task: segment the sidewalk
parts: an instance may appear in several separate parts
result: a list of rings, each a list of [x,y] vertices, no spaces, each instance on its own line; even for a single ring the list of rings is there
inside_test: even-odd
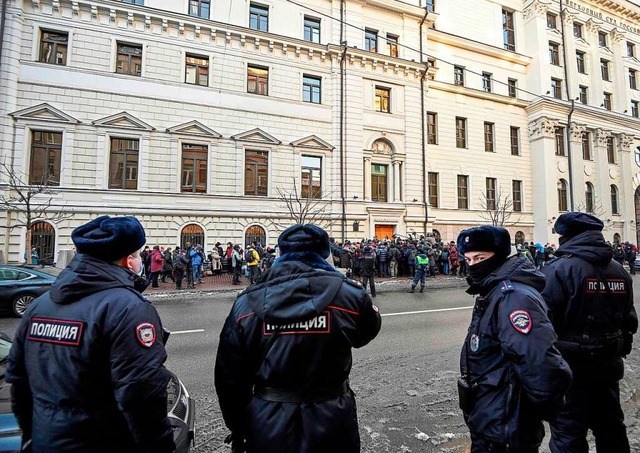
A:
[[[227,292],[239,292],[244,290],[248,285],[248,279],[242,275],[240,285],[232,285],[232,274],[223,274],[219,275],[208,275],[204,277],[204,283],[198,284],[194,288],[186,289],[186,278],[183,282],[182,289],[177,289],[175,285],[171,280],[167,279],[167,283],[163,283],[159,280],[159,288],[153,288],[150,285],[145,292],[145,296],[152,298],[162,298],[180,295]],[[376,278],[376,287],[379,292],[389,292],[400,291],[409,289],[411,282],[410,277],[399,277],[397,278]],[[466,280],[460,277],[438,275],[427,279],[426,284],[426,289],[463,287],[467,285]]]

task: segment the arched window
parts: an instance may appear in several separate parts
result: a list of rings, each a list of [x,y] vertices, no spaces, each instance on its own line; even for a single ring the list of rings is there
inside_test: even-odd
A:
[[[591,213],[593,212],[594,206],[594,190],[593,185],[589,182],[586,183],[585,198],[585,204],[586,212]]]
[[[515,235],[515,244],[524,244],[525,240],[525,234],[521,231],[517,231]]]
[[[638,167],[639,166],[640,168],[640,146],[638,146],[635,151],[635,161]]]
[[[252,244],[254,242],[259,242],[262,246],[266,245],[266,232],[261,226],[257,225],[253,225],[248,228],[245,233],[245,246]]]
[[[567,198],[567,183],[564,179],[560,179],[557,184],[558,200],[558,209],[560,212],[568,210],[567,205],[568,207]]]
[[[32,224],[31,229],[31,245],[36,248],[38,256],[38,264],[53,264],[55,260],[54,254],[55,252],[55,243],[56,235],[54,227],[49,223],[42,221],[37,221]],[[32,252],[28,251],[26,256],[30,257]],[[29,262],[31,262],[31,258],[29,258]]]
[[[613,237],[613,242],[617,244],[620,244],[621,242],[621,237],[619,233],[615,233]]]
[[[198,244],[204,246],[205,237],[204,236],[204,230],[199,225],[195,224],[187,224],[182,230],[180,240],[181,248],[185,248],[187,243],[191,245]]]
[[[440,243],[442,239],[441,234],[438,230],[434,229],[432,231],[434,239],[436,243]]]
[[[611,191],[611,206],[612,214],[619,214],[618,199],[618,190],[616,186],[614,185],[610,185]]]

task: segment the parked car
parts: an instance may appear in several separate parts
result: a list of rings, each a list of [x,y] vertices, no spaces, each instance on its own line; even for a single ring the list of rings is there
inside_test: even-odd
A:
[[[21,317],[31,302],[40,295],[48,291],[62,270],[58,268],[49,266],[29,265],[14,266],[8,265],[0,265],[0,310],[11,313],[16,316]]]
[[[195,420],[195,406],[186,389],[176,375],[170,372],[171,377],[167,386],[168,400],[168,415],[170,423],[174,430],[174,441],[176,445],[175,453],[188,453],[194,442],[195,436],[194,426]],[[5,382],[4,378],[6,362],[12,343],[9,337],[0,331],[0,453],[20,453],[21,447],[21,431],[11,408],[10,385]]]

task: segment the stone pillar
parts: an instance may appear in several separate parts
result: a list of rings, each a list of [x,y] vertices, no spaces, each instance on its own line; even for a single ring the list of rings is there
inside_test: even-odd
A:
[[[589,104],[598,107],[603,103],[603,83],[601,75],[600,58],[598,39],[599,23],[591,19],[585,23],[585,31],[584,38],[589,44],[590,48],[588,53],[590,82],[589,91]]]
[[[529,122],[528,129],[531,150],[532,180],[533,186],[531,192],[534,200],[524,200],[525,206],[532,206],[534,215],[534,232],[533,241],[544,243],[549,241],[553,224],[553,218],[558,216],[558,202],[556,189],[558,178],[558,172],[555,153],[555,129],[558,125],[558,120],[547,117],[541,117]]]
[[[579,95],[578,73],[576,59],[576,51],[575,40],[573,34],[573,22],[577,19],[576,15],[569,13],[566,9],[562,15],[562,20],[564,20],[566,36],[565,41],[566,47],[562,49],[566,56],[568,79],[563,82],[567,84],[569,95],[569,99],[576,99]],[[562,56],[561,64],[564,65],[564,57]],[[565,93],[563,90],[562,96],[564,100]]]
[[[624,241],[636,242],[636,228],[640,227],[635,222],[635,197],[634,184],[632,178],[633,171],[637,168],[634,161],[635,158],[632,151],[634,140],[633,135],[621,134],[616,138],[620,149],[619,157],[620,156],[619,166],[621,174],[618,201],[622,218],[624,222],[623,237]],[[634,220],[633,225],[630,220]]]
[[[571,180],[569,184],[569,190],[573,196],[574,206],[574,210],[581,206],[585,206],[585,178],[586,172],[592,173],[594,165],[592,161],[586,161],[583,159],[582,146],[582,134],[587,131],[586,126],[572,122],[571,127],[571,154],[569,157],[572,167]],[[591,140],[591,150],[592,156],[595,151],[594,149],[593,140]],[[568,209],[571,210],[571,204],[569,198]]]
[[[611,218],[610,193],[611,176],[610,175],[607,151],[607,141],[612,132],[601,129],[596,129],[595,134],[595,150],[594,154],[595,160],[595,182],[594,186],[595,190],[594,209],[595,213],[604,217],[603,221],[607,219]]]
[[[371,157],[364,157],[364,201],[371,201]]]
[[[539,0],[534,0],[524,9],[523,13],[525,28],[525,34],[527,38],[524,43],[524,50],[519,50],[520,52],[534,57],[528,70],[528,76],[519,79],[519,85],[524,86],[530,91],[537,93],[546,93],[550,88],[551,69],[548,63],[548,41],[546,19],[546,14],[548,10],[548,4],[544,3]]]
[[[610,77],[614,84],[614,88],[612,94],[612,110],[619,112],[630,109],[628,98],[628,91],[629,87],[628,76],[628,69],[625,68],[623,56],[626,56],[626,41],[624,38],[624,33],[615,28],[610,34],[610,47],[614,54],[612,61],[611,68],[613,71],[613,77]]]
[[[393,194],[393,202],[400,202],[400,166],[399,161],[392,161],[393,171],[393,179],[394,183]]]

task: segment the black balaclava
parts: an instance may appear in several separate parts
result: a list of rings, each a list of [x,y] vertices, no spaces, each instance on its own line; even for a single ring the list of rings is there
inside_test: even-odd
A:
[[[478,285],[482,283],[482,281],[496,269],[502,265],[507,260],[503,255],[495,255],[476,264],[467,267],[469,278],[469,283],[473,285]]]

